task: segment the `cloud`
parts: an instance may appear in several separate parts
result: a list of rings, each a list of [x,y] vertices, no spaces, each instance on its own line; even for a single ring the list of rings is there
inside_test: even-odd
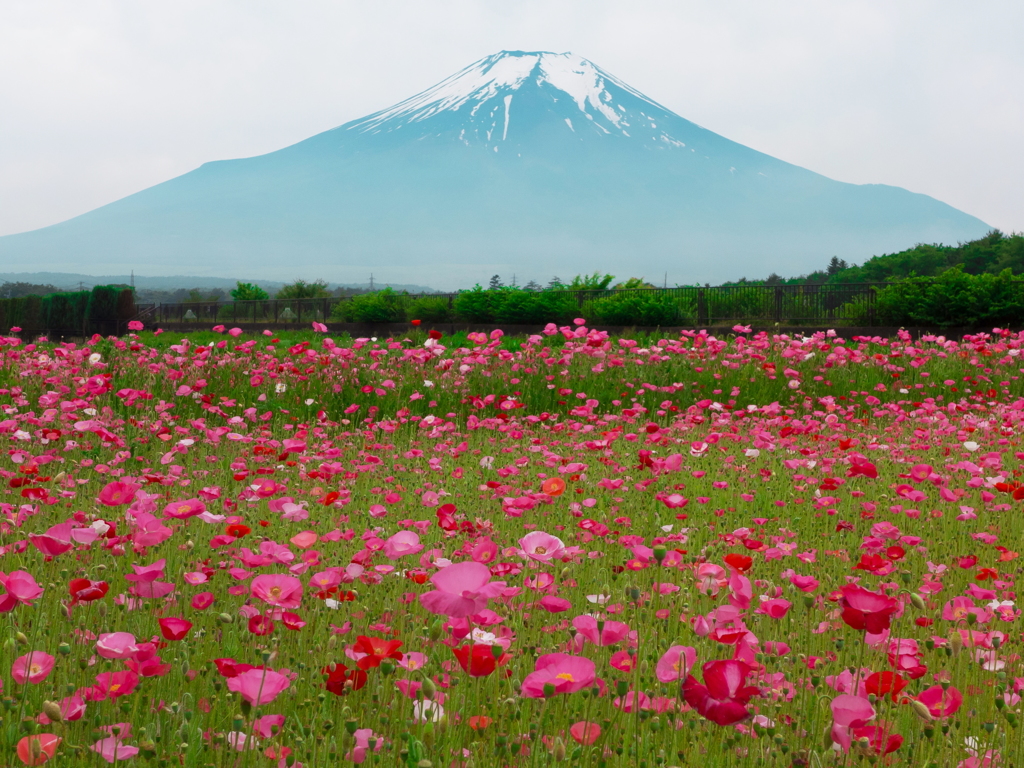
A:
[[[434,0],[355,2],[198,2],[156,3],[8,0],[0,8],[0,235],[59,222],[214,160],[265,153],[392,104],[444,78],[477,59],[501,49],[574,50],[681,115],[743,144],[843,181],[892,184],[932,195],[1004,229],[1024,230],[1018,187],[1024,171],[1024,51],[1014,38],[1024,21],[1024,5],[1006,0],[977,5],[922,2],[660,2]]]

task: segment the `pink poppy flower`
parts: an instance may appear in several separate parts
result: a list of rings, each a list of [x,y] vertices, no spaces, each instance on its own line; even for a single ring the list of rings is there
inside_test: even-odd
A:
[[[523,681],[520,695],[531,698],[543,698],[550,695],[565,693],[574,693],[594,684],[596,668],[594,662],[587,658],[559,653],[544,654],[537,659],[534,672],[527,675]]]
[[[607,620],[603,620],[603,626],[599,631],[597,618],[590,615],[582,615],[573,619],[572,626],[577,629],[578,635],[588,641],[600,646],[606,646],[615,644],[626,638],[629,633],[629,626],[622,622]]]
[[[682,679],[688,676],[690,670],[696,661],[696,650],[691,647],[679,645],[673,645],[663,654],[657,663],[655,672],[659,681],[667,683]]]
[[[848,694],[841,694],[833,699],[830,706],[833,714],[833,724],[831,732],[831,737],[834,743],[839,744],[845,752],[849,750],[852,743],[853,729],[866,726],[870,720],[874,718],[876,713],[874,708],[869,701],[865,698]]]
[[[559,613],[567,611],[572,607],[571,602],[567,599],[549,595],[545,595],[535,604],[539,607],[550,613]]]
[[[135,483],[116,481],[108,484],[101,490],[97,497],[97,501],[102,504],[108,506],[119,506],[131,503],[134,499],[136,493],[141,486]]]
[[[61,720],[72,722],[81,719],[85,713],[86,709],[86,703],[78,693],[60,700],[59,705],[61,716]],[[37,716],[37,722],[43,725],[51,724],[51,720],[44,712]]]
[[[138,754],[139,748],[134,746],[123,744],[121,736],[111,736],[100,740],[93,744],[90,749],[101,756],[107,763],[114,763],[117,761],[127,760]]]
[[[497,559],[499,552],[499,547],[495,542],[488,538],[484,538],[475,545],[471,553],[471,557],[473,561],[487,565],[493,562]]]
[[[371,752],[377,752],[381,750],[384,745],[384,738],[379,736],[375,736],[370,728],[356,729],[353,735],[355,740],[355,744],[351,750],[343,759],[350,760],[357,765],[363,763]]]
[[[779,619],[783,618],[792,606],[790,602],[782,598],[772,598],[774,599],[765,600],[760,603],[755,611],[756,614],[766,615],[772,618]]]
[[[124,659],[132,657],[137,651],[135,635],[124,632],[101,634],[97,640],[95,647],[96,652],[100,657],[108,659]]]
[[[923,690],[916,699],[927,707],[930,715],[935,719],[950,717],[958,711],[963,701],[963,694],[956,688],[951,686],[945,691],[939,684]]]
[[[584,721],[580,721],[573,724],[569,730],[570,736],[579,744],[586,746],[593,744],[600,736],[601,732],[600,726],[596,723]]]
[[[139,676],[133,670],[121,670],[123,671],[102,673],[95,676],[96,683],[92,689],[95,695],[93,700],[114,699],[131,694],[137,686],[139,681]]]
[[[166,505],[163,510],[164,516],[176,519],[185,519],[200,515],[206,511],[206,506],[201,500],[193,498],[180,501],[172,502]]]
[[[290,680],[284,675],[271,669],[251,669],[228,679],[227,685],[230,690],[238,693],[253,706],[261,706],[272,702],[282,692],[290,687]]]
[[[283,608],[296,608],[300,606],[303,593],[303,588],[300,580],[296,577],[279,574],[265,574],[255,577],[251,583],[251,591],[254,596],[273,606]]]
[[[467,561],[443,567],[429,579],[437,589],[420,595],[420,602],[430,612],[456,618],[462,618],[479,613],[486,608],[489,598],[499,595],[506,586],[505,582],[490,582],[490,571],[485,565],[471,561]]]
[[[0,613],[5,613],[10,611],[20,604],[32,606],[34,600],[40,597],[44,591],[36,582],[33,576],[27,572],[18,570],[7,574],[0,572],[0,583],[6,590],[6,594],[0,596]]]
[[[758,694],[758,688],[751,686],[745,686],[746,679],[752,670],[746,663],[736,660],[720,660],[705,663],[702,668],[704,684],[700,684],[692,675],[688,676],[682,688],[685,701],[703,717],[721,726],[733,725],[746,719],[750,714],[746,706],[751,697]]]
[[[559,557],[564,549],[564,543],[558,538],[542,531],[533,531],[519,540],[520,547],[519,556],[540,562],[548,562]]]
[[[13,663],[11,669],[11,676],[19,684],[31,683],[36,684],[43,682],[49,675],[55,663],[55,657],[41,651],[34,651],[16,659]]]
[[[408,530],[395,533],[385,541],[383,548],[383,552],[389,559],[396,560],[408,555],[413,555],[418,553],[424,549],[417,534]]]
[[[62,739],[54,734],[36,734],[22,738],[17,742],[16,753],[21,761],[28,766],[41,766],[54,757]]]
[[[867,590],[855,584],[847,584],[839,589],[842,594],[841,605],[843,609],[842,618],[847,625],[856,630],[864,630],[871,634],[878,634],[890,627],[892,615],[899,610],[899,604],[897,600],[886,595]]]
[[[267,739],[272,738],[275,734],[275,729],[279,732],[286,720],[286,716],[278,714],[274,715],[267,715],[256,719],[253,723],[253,733],[261,738]]]
[[[212,592],[202,592],[193,596],[191,603],[192,608],[198,610],[205,610],[214,604],[215,598]]]

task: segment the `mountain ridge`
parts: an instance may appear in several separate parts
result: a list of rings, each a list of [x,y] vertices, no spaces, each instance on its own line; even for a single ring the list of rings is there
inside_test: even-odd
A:
[[[514,271],[525,280],[597,270],[659,276],[668,271],[673,283],[716,282],[754,272],[800,273],[817,268],[834,254],[854,262],[921,242],[967,240],[991,229],[985,223],[932,198],[887,185],[848,185],[736,143],[680,116],[581,57],[568,53],[511,51],[488,56],[411,98],[262,156],[205,163],[195,170],[52,227],[0,238],[0,258],[44,260],[52,271],[81,271],[81,261],[109,273],[135,271],[242,272],[267,279],[324,278],[338,283],[363,278],[370,267],[384,280],[460,287]]]

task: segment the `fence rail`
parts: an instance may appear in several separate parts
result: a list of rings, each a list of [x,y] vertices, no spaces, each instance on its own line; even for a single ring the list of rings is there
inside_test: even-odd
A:
[[[401,322],[419,319],[425,322],[484,322],[525,323],[565,322],[579,315],[594,324],[621,325],[711,325],[727,323],[758,323],[876,325],[875,292],[886,283],[871,284],[689,287],[592,290],[518,291],[480,291],[424,294],[382,293],[310,299],[274,299],[251,301],[207,301],[138,305],[138,319],[163,327],[255,323],[302,326],[314,322]]]

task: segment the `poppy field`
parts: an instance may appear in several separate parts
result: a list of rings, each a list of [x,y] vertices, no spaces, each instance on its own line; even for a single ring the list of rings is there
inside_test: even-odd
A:
[[[398,338],[334,338],[322,323],[305,333],[247,335],[221,326],[186,338],[138,326],[127,337],[64,343],[0,336],[0,483],[0,765],[307,766],[358,764],[436,768],[503,766],[808,766],[903,765],[975,768],[1022,765],[1022,637],[1015,581],[1021,571],[1024,335],[998,329],[962,339],[754,333],[740,325],[725,339],[698,330],[675,336],[610,337],[580,321],[524,338],[471,332],[450,339],[420,326]]]

